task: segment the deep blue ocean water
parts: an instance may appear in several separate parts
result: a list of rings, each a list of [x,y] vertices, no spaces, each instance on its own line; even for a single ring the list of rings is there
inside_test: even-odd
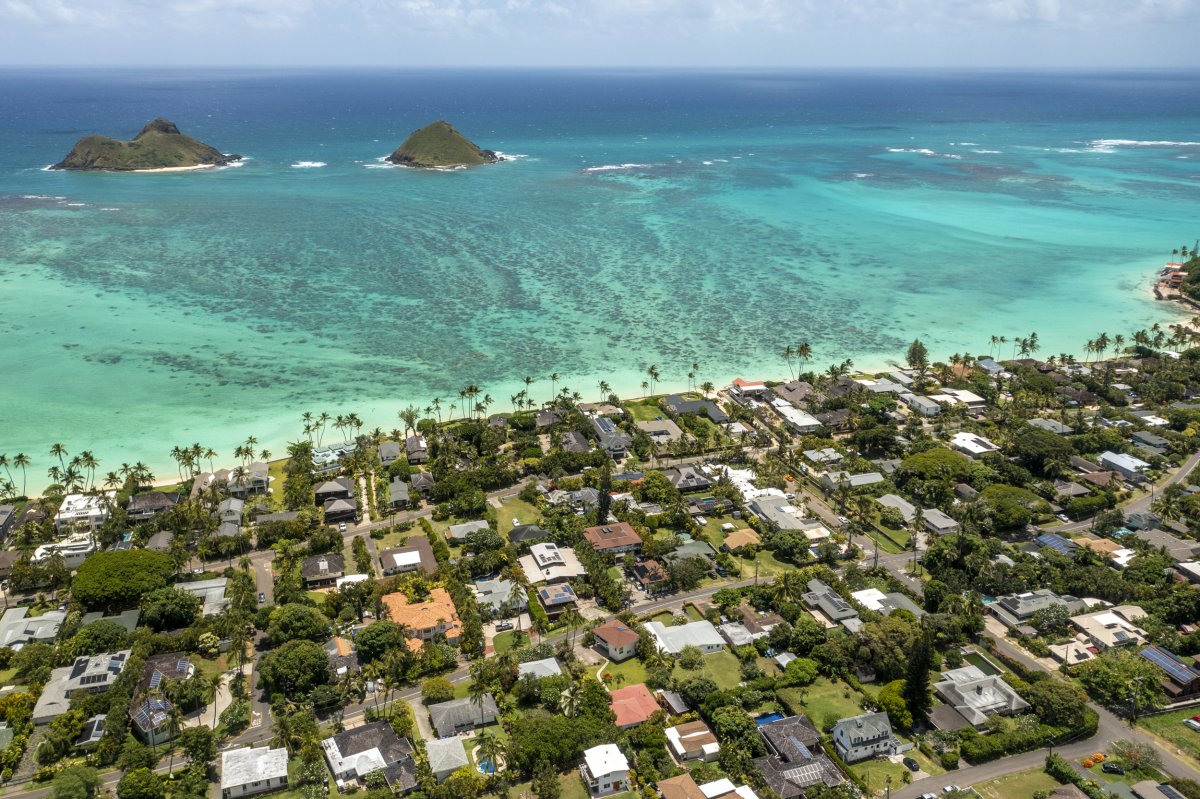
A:
[[[448,406],[468,382],[480,385],[506,411],[525,374],[537,378],[535,398],[550,396],[549,373],[592,400],[602,378],[625,394],[640,394],[646,366],[657,363],[667,387],[682,387],[694,361],[703,381],[785,375],[781,347],[809,340],[818,367],[850,357],[863,366],[883,366],[919,335],[938,359],[962,351],[987,353],[989,336],[1038,333],[1046,353],[1081,350],[1084,340],[1174,319],[1177,313],[1149,300],[1148,280],[1176,246],[1200,237],[1200,76],[1163,73],[1039,75],[699,72],[370,72],[229,71],[179,72],[5,72],[0,81],[0,325],[7,379],[0,381],[0,452],[42,455],[54,440],[113,461],[145,460],[168,472],[169,447],[199,441],[226,453],[249,433],[276,449],[297,436],[302,411],[357,412],[370,427],[395,428],[395,409],[441,396]],[[242,167],[183,174],[85,174],[44,172],[88,132],[128,138],[157,115],[173,119],[185,133],[248,158]],[[379,167],[409,132],[444,117],[480,145],[521,157],[477,170],[435,173]]]

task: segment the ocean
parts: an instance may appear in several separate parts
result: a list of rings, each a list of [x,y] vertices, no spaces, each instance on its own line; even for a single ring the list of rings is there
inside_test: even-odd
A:
[[[169,477],[171,447],[199,442],[224,456],[250,434],[277,454],[301,435],[301,412],[358,413],[368,428],[398,428],[397,409],[441,397],[444,416],[468,383],[494,398],[489,412],[508,410],[526,375],[538,401],[565,385],[592,401],[603,379],[624,396],[640,395],[648,366],[658,365],[662,389],[683,388],[695,362],[699,382],[788,375],[781,348],[808,340],[816,369],[849,357],[860,367],[886,367],[918,336],[938,360],[960,351],[987,355],[991,336],[1039,335],[1041,355],[1082,351],[1086,339],[1177,320],[1179,310],[1151,300],[1148,281],[1175,248],[1200,236],[1200,75],[1157,72],[1084,74],[581,71],[87,71],[0,71],[0,339],[5,357],[0,390],[0,452],[31,454],[31,475],[45,474],[51,442],[97,453],[102,471],[139,459]],[[180,174],[106,174],[45,172],[89,132],[129,138],[158,115],[222,150],[247,156],[241,167]],[[380,164],[410,132],[440,117],[511,161],[466,171],[425,172]]]

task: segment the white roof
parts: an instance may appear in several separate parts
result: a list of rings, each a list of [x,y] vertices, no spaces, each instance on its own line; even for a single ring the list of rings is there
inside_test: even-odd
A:
[[[900,512],[906,522],[911,522],[917,512],[917,508],[907,501],[897,495],[889,493],[878,497],[876,501],[881,505],[894,509]]]
[[[519,664],[518,669],[518,675],[523,677],[527,674],[531,674],[538,678],[542,678],[562,674],[561,668],[554,657],[545,658],[545,659],[530,661]]]
[[[287,776],[288,758],[286,749],[254,748],[248,747],[222,752],[221,785],[223,789],[247,785],[251,783]]]
[[[758,799],[757,795],[748,785],[735,786],[731,780],[725,778],[700,785],[699,787],[703,794],[709,799],[713,799],[713,797],[722,796],[734,791],[743,799]]]
[[[421,561],[420,551],[411,550],[393,553],[391,552],[389,556],[393,563],[396,567],[411,566],[419,565]]]
[[[585,762],[592,777],[598,779],[609,774],[625,772],[629,770],[628,761],[615,744],[603,744],[584,751]]]
[[[370,579],[370,576],[366,574],[351,574],[336,579],[336,586],[339,590],[343,585],[352,584],[365,581]]]
[[[872,611],[880,611],[883,603],[886,599],[886,595],[878,589],[874,588],[868,588],[856,592],[852,592],[851,596],[862,605]]]
[[[649,622],[645,624],[646,629],[653,635],[660,649],[672,654],[677,654],[686,646],[690,645],[702,648],[715,646],[723,647],[725,642],[711,622],[701,620],[678,626],[667,627],[658,622]]]
[[[960,432],[954,435],[951,439],[952,446],[967,453],[976,455],[1000,450],[998,446],[986,438],[972,433]]]
[[[1107,462],[1111,464],[1118,465],[1130,471],[1139,471],[1149,467],[1148,463],[1128,454],[1122,453],[1115,453],[1111,451],[1107,451],[1102,453],[1099,459],[1102,463]]]

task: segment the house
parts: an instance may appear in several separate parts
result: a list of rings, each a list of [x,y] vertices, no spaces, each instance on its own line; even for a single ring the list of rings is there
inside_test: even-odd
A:
[[[446,535],[447,539],[460,543],[465,542],[471,533],[479,531],[488,530],[490,526],[488,522],[484,520],[474,520],[457,524],[451,525],[447,528]]]
[[[545,530],[536,524],[515,525],[509,532],[508,537],[510,542],[514,544],[532,543],[545,540],[551,537],[551,533]]]
[[[770,402],[771,408],[785,423],[793,432],[802,435],[813,433],[821,430],[824,425],[820,418],[804,411],[800,410],[784,399],[776,398]]]
[[[900,742],[893,734],[888,715],[883,712],[869,712],[857,716],[841,720],[834,726],[832,736],[838,756],[846,763],[854,763],[868,758],[892,756],[900,751]]]
[[[231,603],[226,594],[227,578],[222,577],[206,580],[174,583],[174,587],[192,594],[200,599],[202,616],[216,615],[228,609]]]
[[[694,538],[681,544],[674,550],[665,554],[662,558],[670,564],[694,558],[700,558],[711,563],[716,557],[717,553],[709,543],[701,539]]]
[[[561,547],[554,543],[546,542],[531,545],[528,555],[520,557],[518,561],[526,577],[530,584],[562,582],[586,575],[586,571],[571,548]]]
[[[911,522],[917,515],[918,509],[910,503],[897,495],[889,493],[876,498],[876,502],[886,508],[890,508],[899,512],[906,523]]]
[[[942,406],[931,398],[910,393],[904,393],[899,396],[899,400],[907,406],[914,412],[922,416],[931,417],[938,415],[942,411]]]
[[[470,765],[462,742],[456,738],[448,738],[443,740],[429,740],[424,743],[427,758],[433,775],[438,782],[442,782],[459,769]]]
[[[394,477],[389,486],[389,506],[394,510],[401,510],[407,508],[411,502],[409,484],[399,477]]]
[[[323,506],[324,514],[325,523],[346,522],[357,522],[359,518],[359,505],[356,497],[349,498],[331,498],[325,501]]]
[[[851,632],[856,632],[861,625],[858,613],[847,601],[821,580],[813,579],[807,583],[808,592],[801,597],[806,605],[813,610],[818,612],[833,625],[840,624]]]
[[[1036,418],[1028,421],[1029,425],[1057,435],[1069,435],[1073,433],[1074,429],[1056,420],[1047,418]]]
[[[93,532],[111,516],[110,508],[115,501],[116,492],[110,491],[99,494],[69,494],[64,497],[54,518],[55,531],[59,536],[72,532]]]
[[[591,797],[602,797],[630,790],[629,771],[629,763],[616,744],[603,744],[584,751],[584,763],[580,767],[581,774]]]
[[[610,690],[610,707],[614,713],[616,726],[621,729],[627,729],[644,723],[661,710],[653,695],[644,684],[640,683]]]
[[[138,523],[151,520],[159,514],[174,507],[178,501],[178,495],[161,491],[149,491],[131,496],[126,509],[127,517],[130,523]]]
[[[734,379],[731,385],[730,390],[731,395],[742,398],[754,398],[763,395],[767,390],[765,383],[761,381],[751,381],[745,380],[739,377]]]
[[[419,642],[432,640],[438,636],[445,636],[448,643],[457,644],[462,631],[457,611],[448,592],[442,587],[430,588],[428,601],[410,603],[405,593],[397,592],[384,595],[381,600],[388,612],[388,619],[404,627],[410,648],[418,648]]]
[[[801,407],[815,391],[814,385],[800,380],[792,380],[772,389],[772,393],[797,407]]]
[[[428,472],[418,472],[410,475],[410,482],[411,490],[420,492],[427,495],[433,488],[436,482],[434,476]]]
[[[1169,440],[1161,436],[1151,432],[1145,431],[1136,431],[1132,433],[1131,438],[1135,443],[1158,450],[1164,450],[1168,448],[1170,444]]]
[[[951,533],[957,530],[959,526],[958,522],[941,510],[934,508],[921,510],[925,529],[932,533],[943,535]]]
[[[662,799],[758,799],[758,795],[747,785],[735,786],[731,780],[725,778],[698,785],[691,773],[685,772],[675,777],[660,780],[655,784]]]
[[[245,500],[238,498],[229,497],[224,499],[218,504],[216,512],[217,519],[221,523],[229,523],[241,526],[245,505]]]
[[[647,594],[654,595],[669,588],[670,576],[665,567],[656,560],[648,560],[635,564],[632,568],[632,576],[635,581]]]
[[[384,550],[379,553],[379,557],[382,574],[386,576],[420,570],[427,574],[432,574],[437,571],[438,565],[432,551],[431,544],[425,535],[419,533],[408,537],[402,546]]]
[[[680,466],[663,470],[663,475],[681,492],[706,490],[712,486],[713,482],[710,478],[690,464],[685,464]]]
[[[966,406],[969,412],[973,412],[982,410],[986,407],[986,403],[985,399],[970,391],[965,389],[941,388],[941,395],[950,399],[952,403]]]
[[[897,592],[885,593],[874,587],[857,591],[851,593],[852,598],[868,609],[885,615],[889,615],[896,610],[904,610],[909,612],[919,619],[927,613],[904,594]]]
[[[344,576],[344,556],[340,554],[323,554],[307,557],[301,563],[300,568],[305,588],[309,589],[328,586],[335,584],[338,578]]]
[[[350,672],[356,672],[361,670],[361,663],[355,645],[351,639],[335,635],[324,644],[324,649],[329,661],[329,666],[336,679],[341,677]]]
[[[883,482],[885,478],[879,472],[872,472],[857,474],[851,474],[845,471],[830,471],[820,476],[820,484],[829,491],[835,491],[844,484],[852,489],[863,488]]]
[[[76,533],[58,541],[39,545],[30,556],[30,562],[36,565],[45,564],[56,555],[61,557],[64,566],[69,570],[74,570],[81,566],[86,559],[96,551],[96,541],[90,533]]]
[[[484,726],[495,722],[499,710],[492,696],[490,693],[484,695],[481,704],[477,704],[470,698],[462,698],[429,705],[428,709],[432,725],[439,738],[447,738],[473,729],[478,726]]]
[[[362,785],[366,776],[373,772],[382,772],[388,785],[394,792],[405,793],[416,787],[416,769],[412,744],[405,738],[398,736],[388,721],[378,721],[346,730],[321,741],[323,753],[340,792],[350,785]]]
[[[221,752],[221,799],[234,799],[286,788],[288,784],[288,754],[286,749],[245,747]]]
[[[21,553],[13,550],[0,550],[0,580],[8,580],[11,576],[13,566],[21,560]]]
[[[592,629],[598,646],[611,661],[618,662],[624,661],[635,654],[640,640],[639,634],[619,620],[614,618]]]
[[[1130,788],[1132,795],[1138,799],[1184,799],[1184,794],[1170,784],[1160,783],[1156,780],[1148,779],[1133,784]],[[1080,797],[1087,797],[1081,790]],[[1050,799],[1061,799],[1053,795]],[[1076,797],[1068,797],[1065,799],[1076,799]]]
[[[266,462],[256,461],[238,469],[218,472],[219,478],[224,484],[226,489],[232,496],[241,497],[262,494],[269,491],[269,468]]]
[[[1145,511],[1128,513],[1125,518],[1125,526],[1132,531],[1142,531],[1155,530],[1163,525],[1163,518],[1153,512]]]
[[[1048,648],[1052,658],[1067,667],[1093,659],[1096,655],[1083,643],[1075,639],[1063,644],[1051,644]]]
[[[1069,613],[1077,613],[1084,608],[1084,603],[1075,597],[1067,595],[1061,597],[1049,589],[1037,589],[1033,591],[998,597],[995,603],[988,606],[989,611],[1009,629],[1029,624],[1036,613],[1054,606],[1065,607]]]
[[[72,666],[54,669],[33,710],[33,723],[46,724],[69,710],[71,694],[80,690],[95,694],[106,692],[117,679],[124,668],[131,654],[131,649],[117,652],[77,657]]]
[[[805,450],[803,454],[810,462],[819,466],[825,466],[835,464],[841,461],[843,457],[841,453],[835,449],[827,447],[822,449]]]
[[[632,437],[623,431],[610,419],[604,416],[596,416],[591,418],[591,423],[598,437],[599,445],[609,456],[618,461],[626,457],[633,442]]]
[[[934,684],[934,691],[944,704],[954,709],[968,725],[980,729],[986,726],[988,717],[995,715],[1013,715],[1028,708],[1030,704],[1023,699],[998,675],[985,675],[976,665],[968,665],[960,668],[942,672],[942,679]]]
[[[106,726],[107,714],[98,714],[89,718],[85,723],[81,733],[74,743],[74,749],[89,752],[95,749],[103,738]],[[8,743],[4,743],[0,749],[6,748]],[[11,742],[11,734],[8,741]],[[0,742],[4,741],[0,737]]]
[[[1127,647],[1141,646],[1146,643],[1146,632],[1134,624],[1148,615],[1142,608],[1132,605],[1119,605],[1105,610],[1074,616],[1070,620],[1073,627],[1078,631],[1080,636],[1101,651],[1116,647]]]
[[[1098,459],[1099,464],[1102,468],[1114,471],[1131,481],[1140,482],[1144,479],[1146,470],[1150,468],[1150,464],[1128,454],[1105,451]]]
[[[0,647],[11,647],[17,650],[27,643],[42,643],[53,644],[57,636],[60,627],[66,617],[66,612],[54,610],[37,617],[28,617],[29,608],[22,606],[8,609],[0,619]]]
[[[696,720],[665,729],[668,749],[677,762],[682,763],[689,760],[699,760],[710,762],[717,759],[720,749],[720,745],[715,735],[702,720]]]
[[[562,674],[562,670],[557,660],[553,657],[543,659],[525,662],[518,665],[518,679],[530,674],[537,679],[560,675]]]
[[[1185,659],[1162,647],[1150,646],[1140,650],[1139,655],[1157,668],[1162,676],[1160,680],[1169,703],[1200,694],[1200,669],[1194,659]]]
[[[1077,483],[1068,481],[1057,481],[1053,484],[1056,497],[1068,500],[1077,497],[1087,496],[1091,493],[1090,489]]]
[[[661,447],[682,439],[684,435],[682,429],[673,421],[669,419],[661,419],[657,420],[641,421],[635,422],[635,427],[645,433],[653,444]]]
[[[758,731],[763,736],[769,754],[755,759],[753,763],[765,782],[780,799],[796,799],[804,796],[806,789],[819,784],[832,788],[842,783],[846,777],[821,748],[819,733],[804,715],[796,715],[761,725]]]
[[[767,496],[749,501],[746,508],[757,517],[772,524],[780,530],[798,530],[802,528],[802,511],[785,498]]]
[[[1138,530],[1134,536],[1146,542],[1156,549],[1165,549],[1170,557],[1177,561],[1188,561],[1196,558],[1200,551],[1200,542],[1181,539],[1163,530],[1157,529]]]
[[[644,626],[654,639],[659,650],[676,657],[685,646],[693,646],[701,650],[704,654],[711,654],[724,650],[724,641],[712,623],[706,620],[701,620],[682,625],[666,627],[659,622],[647,622]]]
[[[478,580],[473,584],[477,603],[486,616],[498,617],[504,615],[508,616],[525,611],[528,607],[528,599],[527,592],[515,582],[501,578],[486,580]]]
[[[713,402],[705,399],[697,400],[685,400],[678,394],[667,395],[664,402],[669,411],[676,416],[686,414],[705,415],[713,422],[719,425],[729,421],[729,416]]]
[[[414,434],[406,438],[405,443],[405,451],[408,462],[413,465],[417,465],[425,463],[429,459],[428,446],[425,437],[419,434]]]
[[[960,432],[953,435],[949,442],[952,448],[972,458],[981,456],[988,453],[999,451],[1000,447],[988,439],[973,433],[965,432]]]
[[[591,451],[592,447],[587,438],[582,433],[572,430],[562,433],[562,448],[565,452],[572,453],[585,453]]]
[[[585,528],[583,532],[585,538],[595,549],[599,554],[615,555],[627,552],[639,552],[642,546],[642,541],[640,537],[630,524],[622,522],[609,525],[602,525]]]
[[[536,589],[536,593],[539,603],[552,620],[576,604],[578,598],[573,588],[568,583],[557,583],[541,586]]]
[[[815,416],[822,426],[832,431],[842,432],[848,429],[850,421],[850,411],[847,407],[818,413]]]
[[[355,483],[353,479],[348,477],[339,477],[319,483],[314,489],[314,494],[318,505],[333,499],[347,499],[355,495]]]
[[[379,446],[378,451],[381,464],[386,467],[398,460],[402,452],[400,443],[393,441],[384,441]]]
[[[0,504],[0,540],[3,540],[16,525],[16,506],[9,504]]]
[[[129,710],[134,730],[143,741],[151,746],[157,746],[174,738],[169,721],[173,705],[163,695],[166,680],[183,681],[193,677],[196,669],[185,652],[175,652],[156,655],[147,658],[134,693],[134,698]]]

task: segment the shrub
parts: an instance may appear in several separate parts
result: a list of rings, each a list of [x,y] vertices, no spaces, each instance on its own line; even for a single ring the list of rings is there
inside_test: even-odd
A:
[[[947,771],[957,769],[960,756],[958,750],[947,750],[939,755],[940,766]]]

